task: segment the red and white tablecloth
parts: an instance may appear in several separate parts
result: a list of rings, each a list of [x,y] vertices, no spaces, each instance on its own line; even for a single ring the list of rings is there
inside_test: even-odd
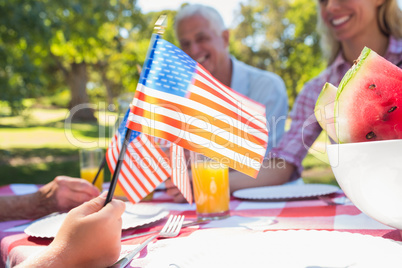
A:
[[[397,241],[402,241],[401,235],[399,231],[384,225],[370,218],[361,212],[340,192],[331,195],[332,198],[347,200],[344,204],[331,206],[318,199],[274,202],[268,201],[264,202],[243,200],[232,198],[230,204],[231,215],[228,219],[216,221],[194,228],[183,228],[179,236],[185,237],[194,232],[201,232],[205,229],[220,228],[225,229],[235,227],[239,228],[243,227],[260,231],[275,230],[320,230],[345,232],[362,234],[391,239]],[[51,239],[36,238],[27,236],[23,231],[28,225],[17,226],[30,221],[18,221],[0,222],[1,256],[0,267],[16,264],[50,243]],[[154,193],[154,200],[149,203],[162,207],[172,214],[181,214],[186,216],[186,220],[196,220],[195,205],[173,203],[164,191]],[[0,195],[30,193],[38,188],[34,185],[9,185],[0,187]],[[132,229],[124,231],[123,236],[160,228],[166,221],[162,220],[140,229]],[[143,236],[122,242],[123,249],[142,242],[150,236]]]

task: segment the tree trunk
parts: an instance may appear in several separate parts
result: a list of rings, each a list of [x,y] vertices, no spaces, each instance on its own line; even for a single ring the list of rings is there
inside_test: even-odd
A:
[[[87,74],[87,66],[85,62],[79,63],[73,63],[70,65],[71,69],[66,75],[67,82],[70,88],[71,92],[70,112],[70,116],[72,121],[98,121],[94,115],[94,109],[90,107],[88,93],[87,95],[86,87],[88,79]]]
[[[100,72],[101,74],[102,80],[105,86],[107,95],[107,101],[109,105],[112,104],[113,104],[113,97],[114,99],[113,92],[113,84],[107,77],[106,72],[106,68],[100,68]]]

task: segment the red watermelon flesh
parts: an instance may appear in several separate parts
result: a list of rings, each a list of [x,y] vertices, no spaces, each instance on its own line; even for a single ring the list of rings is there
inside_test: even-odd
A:
[[[340,143],[371,141],[379,140],[396,139],[402,139],[402,70],[380,56],[369,48],[364,48],[359,58],[352,68],[345,74],[339,86],[336,98],[335,113],[335,126],[337,129],[338,139]]]

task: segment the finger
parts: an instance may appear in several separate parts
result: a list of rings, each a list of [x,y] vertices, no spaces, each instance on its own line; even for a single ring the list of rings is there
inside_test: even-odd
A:
[[[57,182],[62,186],[68,187],[71,191],[78,192],[84,192],[91,196],[92,197],[98,196],[100,193],[98,189],[93,185],[87,181],[83,179],[63,176],[60,176],[56,178]]]
[[[64,210],[68,210],[82,204],[82,203],[87,202],[96,197],[85,192],[76,192],[69,190],[71,191],[65,192],[59,196],[59,203],[60,209]]]
[[[121,217],[125,210],[125,206],[126,206],[124,202],[120,200],[116,199],[112,199],[111,201],[107,203],[103,210],[107,215],[113,215],[116,217]],[[105,203],[106,199],[107,191],[105,195],[104,193],[99,197],[103,199],[103,204]]]
[[[170,188],[175,187],[175,186],[172,181],[171,179],[167,179],[165,182],[165,186],[166,188]]]
[[[75,209],[77,211],[82,215],[85,216],[92,214],[101,210],[105,202],[105,197],[104,199],[103,195],[101,195],[83,204]]]
[[[174,187],[175,188],[168,188],[166,191],[167,194],[171,196],[175,196],[176,195],[181,194],[181,193],[178,188]]]
[[[174,202],[179,203],[184,203],[188,201],[184,198],[184,196],[180,194],[181,195],[177,195],[173,197]]]

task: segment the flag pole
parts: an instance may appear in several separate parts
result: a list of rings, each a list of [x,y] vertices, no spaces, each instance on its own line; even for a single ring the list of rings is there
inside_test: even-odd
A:
[[[94,178],[92,182],[92,185],[95,185],[96,182],[102,169],[103,169],[106,163],[106,156],[105,154],[104,158],[103,158],[98,170],[97,173]]]
[[[127,128],[125,129],[127,129],[125,137],[123,143],[116,165],[109,188],[108,192],[104,206],[112,200],[117,182],[118,180],[118,175],[120,174],[121,166],[123,162],[127,147],[128,146],[130,142],[130,138],[132,131],[131,129]],[[154,31],[157,35],[162,36],[164,33],[167,23],[167,15],[161,15],[156,22],[154,27]],[[152,45],[152,40],[151,43]]]

